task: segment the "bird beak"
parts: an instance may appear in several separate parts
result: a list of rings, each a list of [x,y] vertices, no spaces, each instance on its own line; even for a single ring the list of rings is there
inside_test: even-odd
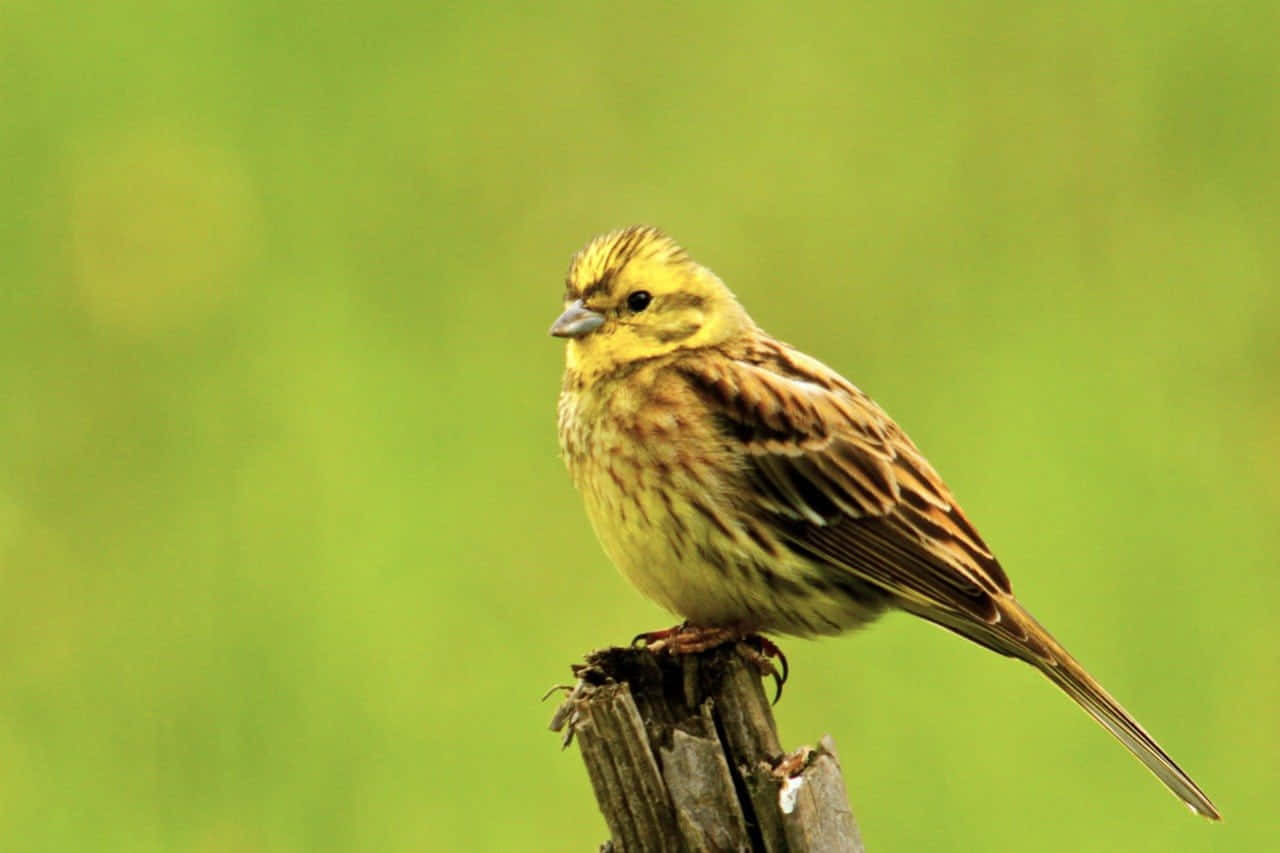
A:
[[[565,338],[580,338],[599,328],[605,321],[605,317],[601,314],[585,307],[580,299],[571,303],[550,328],[550,335]]]

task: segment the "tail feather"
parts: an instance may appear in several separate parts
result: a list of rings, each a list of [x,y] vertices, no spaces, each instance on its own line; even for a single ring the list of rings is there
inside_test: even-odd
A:
[[[1042,672],[1073,699],[1098,722],[1109,731],[1163,783],[1193,811],[1212,820],[1221,820],[1221,815],[1207,796],[1128,712],[1066,652],[1055,643],[1057,653],[1054,661],[1038,665]]]
[[[1212,820],[1221,820],[1221,815],[1208,797],[1143,728],[1046,630],[1010,596],[998,602],[999,620],[993,623],[982,623],[953,611],[941,611],[904,602],[904,608],[997,652],[1024,660],[1037,668],[1113,735],[1186,805],[1194,812]]]

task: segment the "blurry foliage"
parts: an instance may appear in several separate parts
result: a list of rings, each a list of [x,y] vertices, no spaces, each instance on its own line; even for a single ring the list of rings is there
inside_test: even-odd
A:
[[[727,280],[765,327],[831,363],[879,398],[932,457],[1003,558],[1025,603],[1141,718],[1217,801],[1228,821],[1216,828],[1189,818],[1113,743],[1033,673],[900,616],[856,638],[787,644],[795,675],[779,713],[788,743],[835,733],[868,843],[877,850],[1256,849],[1276,843],[1280,473],[1280,115],[1276,4],[813,4],[799,11],[758,4],[560,4],[534,12],[500,4],[86,3],[11,2],[0,12],[0,388],[0,847],[16,850],[585,850],[605,836],[576,755],[559,753],[538,696],[581,652],[672,621],[625,586],[600,554],[557,457],[553,421],[562,345],[548,337],[568,256],[594,232],[637,221],[660,224]]]

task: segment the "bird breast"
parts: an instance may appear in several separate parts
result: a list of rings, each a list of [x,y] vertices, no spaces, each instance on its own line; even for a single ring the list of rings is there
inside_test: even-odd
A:
[[[816,566],[783,546],[761,523],[740,512],[734,496],[742,489],[741,460],[700,401],[675,373],[629,376],[625,385],[578,387],[567,381],[559,403],[560,436],[564,457],[601,546],[626,579],[645,595],[672,612],[702,626],[724,626],[807,635],[837,632],[869,619],[863,603],[819,594],[813,582]]]

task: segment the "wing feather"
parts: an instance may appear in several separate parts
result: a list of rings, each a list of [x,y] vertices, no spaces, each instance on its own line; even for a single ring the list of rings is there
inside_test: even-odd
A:
[[[910,602],[919,613],[939,609],[991,624],[1000,620],[996,597],[1009,591],[1008,580],[997,561],[952,499],[950,492],[905,435],[866,395],[815,361],[780,346],[749,358],[692,361],[681,369],[743,453],[743,514],[766,521],[780,539],[833,572],[852,574]]]

